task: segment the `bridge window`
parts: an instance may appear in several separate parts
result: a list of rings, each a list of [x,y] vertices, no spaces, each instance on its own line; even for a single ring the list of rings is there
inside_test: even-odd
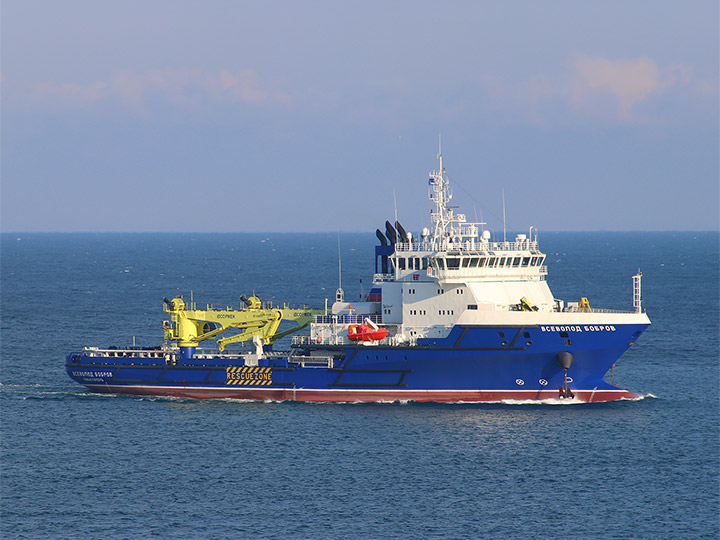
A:
[[[459,258],[448,258],[446,259],[447,263],[447,269],[450,270],[456,270],[459,268],[460,260]]]
[[[515,267],[521,266],[520,265],[521,257],[515,257],[512,262],[512,266]]]
[[[481,257],[478,262],[478,267],[484,267],[486,262],[486,258],[485,257]]]
[[[530,257],[525,257],[522,262],[522,266],[525,267],[529,266],[530,262]]]
[[[500,267],[504,267],[505,265],[506,259],[505,257],[501,257],[499,260],[498,266]]]
[[[463,258],[462,261],[462,268],[466,268],[469,267],[471,260],[474,260],[470,258]]]
[[[426,257],[424,257],[421,259],[422,269],[425,270],[428,268],[429,262],[428,258]]]
[[[401,270],[405,270],[406,266],[406,259],[404,258],[399,258],[398,261],[399,269]]]
[[[488,267],[495,267],[497,260],[495,257],[490,257],[488,261]]]

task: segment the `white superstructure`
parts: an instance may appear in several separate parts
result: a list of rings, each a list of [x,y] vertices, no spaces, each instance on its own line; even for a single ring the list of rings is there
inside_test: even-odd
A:
[[[639,307],[640,276],[633,277],[636,312],[625,312],[591,309],[585,299],[570,303],[555,299],[547,283],[546,255],[539,249],[536,229],[532,226],[526,234],[519,234],[511,241],[494,241],[481,222],[468,222],[465,215],[455,212],[449,182],[442,164],[442,155],[438,154],[440,168],[429,175],[429,200],[435,204],[431,214],[431,227],[423,229],[419,239],[406,232],[396,220],[394,226],[387,221],[385,235],[379,229],[376,234],[383,245],[376,249],[376,272],[373,278],[373,289],[366,302],[346,303],[340,298],[333,304],[332,315],[318,318],[311,331],[311,339],[319,343],[344,343],[346,327],[367,317],[389,330],[388,339],[390,343],[413,343],[419,338],[444,338],[456,324],[471,325],[611,324],[613,320],[628,322],[627,315],[632,313],[640,323],[648,319]]]

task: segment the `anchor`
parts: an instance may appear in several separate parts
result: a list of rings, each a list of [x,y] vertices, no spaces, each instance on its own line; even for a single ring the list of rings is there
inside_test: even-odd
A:
[[[572,364],[574,359],[571,353],[565,352],[557,353],[556,360],[563,369],[564,371],[564,387],[559,385],[559,398],[563,399],[567,398],[569,399],[574,398],[574,393],[569,389],[568,384],[568,369]]]

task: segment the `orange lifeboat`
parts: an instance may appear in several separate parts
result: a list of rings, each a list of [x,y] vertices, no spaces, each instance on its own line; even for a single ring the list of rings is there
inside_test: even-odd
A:
[[[368,319],[366,318],[364,323],[360,324],[351,324],[348,328],[348,334],[347,336],[350,341],[375,341],[383,339],[387,336],[387,329],[382,329],[378,327]]]

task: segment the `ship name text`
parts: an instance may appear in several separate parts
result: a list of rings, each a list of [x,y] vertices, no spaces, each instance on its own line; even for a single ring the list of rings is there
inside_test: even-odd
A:
[[[543,332],[574,332],[578,333],[583,332],[615,332],[616,330],[615,326],[611,325],[575,325],[549,326],[541,325],[539,329]]]

